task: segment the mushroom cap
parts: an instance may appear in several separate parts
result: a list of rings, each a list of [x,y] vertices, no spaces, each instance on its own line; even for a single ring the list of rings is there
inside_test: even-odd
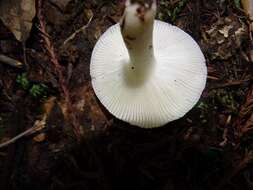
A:
[[[148,78],[143,82],[132,83],[129,79],[135,81],[135,78],[131,78],[125,71],[125,67],[129,64],[129,58],[128,51],[123,40],[121,33],[120,25],[116,24],[110,27],[100,38],[96,44],[92,53],[90,71],[92,81],[92,85],[98,98],[108,111],[116,117],[133,125],[145,128],[150,128],[162,126],[169,122],[180,118],[186,114],[198,101],[206,84],[207,70],[204,57],[198,45],[192,37],[177,27],[161,21],[155,20],[153,32],[153,42],[155,62]],[[138,75],[133,77],[139,77]]]

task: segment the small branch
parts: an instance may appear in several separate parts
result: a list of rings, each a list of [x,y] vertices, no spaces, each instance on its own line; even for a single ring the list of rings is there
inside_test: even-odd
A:
[[[36,128],[38,127],[34,126],[30,128],[16,136],[9,140],[1,144],[0,143],[0,148],[3,148],[9,145],[14,143],[21,138],[28,135],[29,134],[30,134],[36,131],[38,129]]]
[[[250,79],[240,80],[232,81],[224,83],[225,84],[220,84],[210,88],[210,90],[214,89],[223,88],[237,86],[244,85],[252,81],[253,79],[253,78],[248,78]]]
[[[76,137],[77,137],[77,140],[81,140],[80,139],[81,134],[78,121],[75,114],[74,109],[72,105],[70,95],[67,86],[65,78],[64,78],[62,66],[59,64],[55,51],[54,47],[50,40],[49,35],[46,30],[46,26],[44,20],[44,18],[42,12],[42,0],[38,0],[38,7],[37,14],[39,21],[40,27],[40,31],[41,31],[43,35],[41,35],[43,39],[45,47],[49,55],[52,66],[53,64],[55,74],[58,76],[58,80],[62,95],[62,97],[64,97],[66,102],[70,120]]]
[[[248,94],[247,94],[245,103],[241,106],[238,118],[236,120],[234,123],[233,127],[238,131],[238,142],[235,148],[235,150],[238,148],[240,144],[240,140],[245,133],[253,129],[253,85],[251,85]],[[217,190],[221,189],[232,180],[233,176],[234,177],[241,171],[247,167],[247,165],[253,162],[253,151],[250,151],[245,154],[243,159],[235,165],[235,167],[231,169],[226,173],[224,177],[217,186],[213,188],[213,190]]]
[[[248,95],[247,95],[245,103],[241,106],[239,113],[239,117],[237,119],[235,123],[235,127],[238,131],[239,137],[240,138],[247,132],[253,128],[253,86],[252,84],[249,90]]]
[[[83,32],[84,32],[87,27],[89,26],[91,21],[92,21],[93,17],[93,14],[89,19],[88,23],[77,30],[73,33],[64,41],[63,46],[65,46],[69,41],[73,40],[78,33]]]
[[[17,68],[21,68],[25,65],[19,61],[4,55],[0,54],[0,62],[4,63]]]
[[[219,80],[219,78],[212,76],[208,75],[207,78],[208,79],[215,80]]]

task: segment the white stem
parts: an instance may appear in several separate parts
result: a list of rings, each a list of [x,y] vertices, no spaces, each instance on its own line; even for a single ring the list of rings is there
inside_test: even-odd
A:
[[[137,3],[131,4],[126,5],[126,7],[122,22],[121,23],[121,27],[122,35],[129,53],[131,67],[134,68],[142,70],[150,64],[150,65],[154,63],[153,39],[153,27],[156,10],[156,4],[154,1],[151,5],[145,4],[142,5]]]

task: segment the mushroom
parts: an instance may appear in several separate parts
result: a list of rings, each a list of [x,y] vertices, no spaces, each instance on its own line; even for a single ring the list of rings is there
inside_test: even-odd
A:
[[[198,45],[192,37],[177,27],[155,19],[157,5],[155,0],[146,2],[133,0],[126,0],[125,9],[121,22],[110,27],[98,40],[93,50],[91,58],[90,71],[93,88],[97,97],[110,113],[119,119],[134,125],[145,128],[152,128],[162,126],[169,122],[180,118],[193,108],[199,99],[206,84],[207,70],[205,63],[205,59]]]

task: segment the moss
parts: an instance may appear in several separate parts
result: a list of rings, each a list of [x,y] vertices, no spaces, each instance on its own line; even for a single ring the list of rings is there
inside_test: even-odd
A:
[[[30,81],[29,80],[27,76],[27,73],[23,73],[19,75],[18,75],[16,79],[16,81],[22,89],[28,91],[31,96],[35,98],[45,98],[47,94],[48,87],[44,84],[43,83],[35,84],[34,84]]]
[[[178,2],[172,5],[171,3],[166,0],[161,0],[160,3],[160,10],[158,14],[158,18],[161,20],[169,20],[173,22],[177,19],[178,16],[182,11],[185,6],[188,2],[188,0],[181,0]]]

